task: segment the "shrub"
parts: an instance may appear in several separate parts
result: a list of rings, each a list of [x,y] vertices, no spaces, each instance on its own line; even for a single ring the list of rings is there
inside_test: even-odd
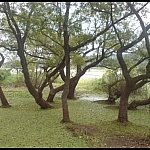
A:
[[[0,81],[2,81],[6,79],[6,77],[7,77],[11,75],[10,70],[5,69],[1,68],[0,69]]]

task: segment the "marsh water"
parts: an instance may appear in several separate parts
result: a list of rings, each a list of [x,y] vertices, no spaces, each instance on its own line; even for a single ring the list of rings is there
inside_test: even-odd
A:
[[[93,93],[95,94],[88,93],[90,94],[85,93],[87,94],[83,94],[78,97],[79,100],[83,100],[92,101],[103,100],[107,100],[107,98],[108,98],[106,94],[97,94]]]

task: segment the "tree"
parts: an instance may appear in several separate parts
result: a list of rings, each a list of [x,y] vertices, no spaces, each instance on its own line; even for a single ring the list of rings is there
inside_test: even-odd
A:
[[[92,28],[87,35],[85,34],[81,35],[81,31],[79,35],[76,31],[76,37],[72,36],[72,38],[75,42],[73,44],[74,46],[77,42],[78,45],[73,47],[73,52],[75,52],[75,54],[73,55],[76,60],[76,65],[74,62],[74,66],[76,66],[76,75],[70,79],[70,89],[68,94],[68,98],[72,99],[75,98],[74,94],[76,86],[81,76],[85,74],[86,71],[92,67],[94,67],[101,63],[102,61],[112,55],[113,52],[116,51],[116,46],[117,48],[118,43],[114,35],[112,34],[111,33],[111,29],[112,25],[109,21],[111,12],[107,10],[109,9],[108,5],[110,4],[105,2],[100,5],[96,2],[96,7],[97,5],[101,8],[95,9],[94,10],[93,4],[95,7],[95,3],[89,3],[91,2],[83,4],[84,6],[81,5],[84,14],[83,15],[87,13],[91,12],[92,16],[85,21],[90,24],[88,25],[93,27]],[[130,13],[117,20],[116,20],[115,24],[122,21],[122,20],[131,15],[131,13]],[[78,40],[77,36],[81,37]],[[90,54],[91,53],[90,57],[86,56]],[[101,11],[102,8],[105,11]],[[101,16],[101,19],[99,19],[99,16]],[[63,80],[63,75],[61,75]],[[85,32],[88,32],[88,31],[85,30]],[[117,12],[113,12],[114,14]],[[89,30],[88,27],[87,30]],[[88,48],[91,47],[93,48]],[[85,63],[80,63],[83,62]]]
[[[8,102],[2,89],[0,85],[0,97],[2,105],[2,107],[6,108],[7,107],[11,107],[11,106]],[[0,62],[0,68],[4,62],[5,59],[2,53],[0,53],[0,55],[2,59]]]
[[[148,82],[149,74],[148,69],[149,71],[149,46],[148,35],[147,31],[149,30],[150,25],[145,26],[143,21],[139,14],[143,9],[146,13],[146,6],[148,2],[143,4],[141,3],[132,3],[134,4],[128,3],[127,4],[118,2],[116,3],[111,2],[109,3],[110,9],[109,13],[111,16],[111,21],[113,25],[113,28],[111,34],[115,33],[116,37],[114,37],[115,41],[117,36],[119,43],[116,48],[117,55],[117,59],[121,68],[125,81],[125,85],[123,88],[123,90],[116,93],[118,99],[120,96],[120,103],[118,115],[118,119],[116,119],[120,122],[127,122],[128,120],[127,109],[128,111],[128,99],[132,91],[136,90],[144,85]],[[145,38],[146,48],[143,49],[147,49],[147,56],[136,61],[134,65],[130,66],[131,65],[127,63],[130,61],[126,61],[125,56],[126,52],[127,53],[135,52],[135,48],[139,52],[138,48],[141,43],[142,43],[144,38]],[[132,13],[131,17],[136,15],[139,21],[143,32],[140,35],[133,30],[129,30],[130,28],[130,24],[128,19],[124,18],[121,22],[116,23],[118,24],[114,24],[118,18],[119,17],[123,15],[127,16],[127,12]],[[133,74],[134,69],[142,63],[143,62],[147,62],[146,71],[144,75],[144,73],[141,75]],[[103,11],[96,8],[93,8],[96,11],[101,12]],[[127,9],[123,11],[121,4],[122,5]],[[113,13],[115,10],[117,14],[113,15]],[[136,9],[133,7],[137,6],[137,8]],[[118,15],[121,13],[122,11],[122,15]],[[109,86],[111,87],[113,84]],[[98,7],[98,4],[97,6],[94,7]],[[127,58],[130,59],[130,58],[131,57]],[[132,19],[133,20],[136,18]]]
[[[139,88],[145,84],[146,82],[144,81],[150,77],[149,71],[148,70],[150,69],[149,66],[150,62],[148,61],[146,68],[146,73],[138,76],[132,77],[130,74],[131,70],[129,70],[127,65],[125,61],[124,60],[123,53],[127,51],[132,47],[139,43],[145,38],[146,47],[148,54],[148,58],[149,56],[149,44],[147,31],[149,30],[150,26],[150,24],[146,26],[145,26],[143,21],[140,15],[139,14],[139,10],[135,9],[135,6],[129,2],[127,2],[128,6],[131,10],[137,17],[140,23],[142,29],[142,33],[136,38],[133,41],[129,42],[125,45],[125,43],[123,43],[119,33],[117,30],[116,26],[114,24],[114,29],[120,43],[120,47],[117,51],[117,58],[119,63],[122,70],[123,75],[125,79],[125,83],[126,82],[123,90],[121,94],[120,103],[119,107],[118,118],[117,120],[120,122],[128,122],[128,117],[127,113],[128,107],[128,99],[130,95],[131,91],[132,93],[133,88]],[[112,17],[112,23],[113,21],[113,15]]]
[[[22,68],[22,71],[24,75],[25,83],[30,93],[34,98],[37,104],[41,106],[42,109],[49,108],[51,108],[51,105],[45,101],[42,97],[41,93],[38,92],[34,87],[30,79],[29,71],[28,70],[27,63],[25,55],[25,44],[28,33],[30,29],[31,22],[30,19],[34,11],[35,7],[35,3],[28,3],[25,5],[24,3],[24,7],[21,5],[20,9],[22,14],[25,14],[21,19],[23,18],[23,22],[24,20],[26,24],[25,28],[24,26],[22,26],[21,22],[18,22],[15,18],[18,12],[12,9],[14,6],[17,7],[19,6],[17,4],[11,5],[10,6],[9,2],[3,2],[2,7],[2,14],[3,12],[6,16],[7,21],[9,30],[7,30],[10,35],[16,40],[16,44],[14,40],[11,46],[10,44],[7,45],[11,47],[10,48],[6,48],[11,50],[13,49],[16,51],[18,56],[19,56]],[[30,9],[28,10],[27,11],[27,6]],[[26,17],[26,15],[28,11],[28,15]],[[24,34],[23,32],[24,29]],[[6,30],[5,31],[6,33]]]
[[[62,101],[63,117],[62,122],[69,122],[70,120],[68,108],[67,98],[69,90],[70,78],[70,49],[69,42],[68,27],[69,14],[70,4],[72,2],[66,2],[66,9],[65,13],[63,26],[64,40],[64,52],[66,70],[65,83],[62,95]]]
[[[104,73],[102,79],[102,84],[105,85],[105,92],[109,93],[108,94],[108,101],[105,102],[111,103],[115,103],[116,100],[121,97],[121,92],[122,94],[123,87],[125,84],[125,80],[120,67],[115,56],[112,56],[112,57],[106,60],[103,60],[103,62],[99,64],[99,66],[104,67],[108,69],[107,72]],[[124,54],[124,59],[127,64],[128,67],[131,72],[130,73],[131,76],[137,76],[145,72],[144,66],[145,68],[146,64],[145,60],[149,59],[148,58],[143,44],[142,44],[140,45],[139,45],[137,50],[134,50],[137,48],[132,48],[134,49],[133,51],[135,52],[126,52],[126,54]],[[132,92],[137,91],[139,87],[135,87]],[[150,80],[146,80],[145,83],[148,83],[149,81]],[[139,90],[139,91],[142,90],[142,86]]]

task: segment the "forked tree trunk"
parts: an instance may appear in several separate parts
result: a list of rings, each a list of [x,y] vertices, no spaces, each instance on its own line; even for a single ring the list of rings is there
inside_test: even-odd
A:
[[[22,71],[24,76],[25,82],[26,85],[29,92],[34,98],[36,102],[41,108],[42,109],[53,108],[50,104],[43,99],[42,95],[42,91],[37,91],[33,84],[32,84],[29,73],[26,60],[26,57],[25,57],[23,49],[24,49],[23,47],[19,47],[18,52],[19,53],[17,53],[20,58],[21,63],[22,67]]]
[[[53,102],[54,100],[54,98],[57,92],[58,93],[60,91],[62,91],[64,87],[64,85],[62,85],[58,87],[54,89],[55,88],[51,88],[46,101],[49,102]]]
[[[28,90],[30,93],[34,98],[36,102],[41,108],[42,109],[53,108],[51,105],[42,98],[42,91],[36,91],[35,87],[33,86],[30,80],[29,74],[27,69],[25,65],[23,68],[23,72],[25,80],[25,83],[28,89]]]

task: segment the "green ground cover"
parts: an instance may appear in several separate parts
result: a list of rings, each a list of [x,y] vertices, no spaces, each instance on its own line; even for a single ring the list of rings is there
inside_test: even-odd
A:
[[[8,108],[0,108],[0,124],[1,122],[0,131],[0,147],[50,147],[48,148],[57,147],[66,148],[79,147],[104,147],[106,143],[105,142],[108,137],[112,135],[120,135],[147,136],[147,138],[150,134],[150,113],[149,106],[144,106],[140,107],[136,110],[128,110],[129,122],[128,126],[127,124],[123,125],[114,121],[117,119],[118,109],[112,105],[103,104],[95,103],[88,101],[83,101],[78,99],[74,100],[68,100],[69,112],[72,123],[61,124],[62,115],[61,100],[59,96],[55,98],[55,102],[51,104],[55,107],[53,109],[41,110],[34,100],[28,92],[26,88],[8,88],[4,88],[4,92],[8,100],[12,107]],[[80,94],[83,92],[80,85],[78,90]],[[89,88],[87,91],[89,92]]]

